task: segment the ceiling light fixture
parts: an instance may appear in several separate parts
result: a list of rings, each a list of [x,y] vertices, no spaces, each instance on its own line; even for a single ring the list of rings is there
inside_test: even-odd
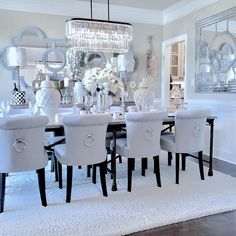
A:
[[[99,51],[103,52],[126,53],[129,47],[129,43],[132,39],[132,25],[128,23],[120,22],[110,21],[110,11],[109,0],[108,1],[108,20],[93,20],[92,4],[92,0],[90,0],[90,7],[91,19],[79,18],[73,18],[66,21],[66,35],[72,47],[77,48],[82,51]]]

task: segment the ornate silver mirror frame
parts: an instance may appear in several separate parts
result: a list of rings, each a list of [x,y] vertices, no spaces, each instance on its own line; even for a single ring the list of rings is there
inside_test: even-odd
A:
[[[227,10],[220,13],[196,22],[196,47],[195,56],[196,62],[195,85],[195,91],[201,93],[236,93],[236,7]]]

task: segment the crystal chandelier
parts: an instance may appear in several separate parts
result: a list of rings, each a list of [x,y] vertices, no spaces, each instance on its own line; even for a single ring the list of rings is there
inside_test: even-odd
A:
[[[108,1],[108,21],[102,20],[96,20],[92,19],[92,0],[90,0],[91,12],[91,19],[77,18],[73,18],[67,21],[66,22],[66,36],[69,41],[71,46],[81,51],[99,51],[103,52],[126,53],[129,47],[129,43],[132,39],[132,25],[128,23],[110,21],[109,10],[109,0]]]

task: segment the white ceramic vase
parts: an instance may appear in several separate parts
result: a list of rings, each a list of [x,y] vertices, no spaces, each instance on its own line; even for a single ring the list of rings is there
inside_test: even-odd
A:
[[[142,112],[149,111],[153,101],[153,97],[151,91],[151,89],[147,82],[143,82],[145,81],[141,82],[140,81],[138,89],[134,92],[134,100],[137,107],[138,111]]]
[[[55,88],[55,83],[48,78],[44,81],[42,81],[40,90],[37,91],[36,96],[36,102],[38,107],[39,107],[41,114],[46,115],[49,119],[50,122],[55,122],[55,115],[59,106],[60,102],[60,95],[59,91]]]

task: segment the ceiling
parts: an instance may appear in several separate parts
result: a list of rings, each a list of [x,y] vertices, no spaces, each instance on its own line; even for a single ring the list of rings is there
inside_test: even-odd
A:
[[[149,9],[161,11],[181,1],[182,0],[135,0],[110,0],[110,5],[115,5],[132,7],[145,9]],[[101,3],[106,4],[107,2],[107,0],[93,0],[93,3]],[[77,0],[79,1],[90,2],[90,0]],[[191,0],[188,1],[191,2]]]
[[[221,0],[110,0],[110,15],[112,20],[125,22],[162,25],[167,24],[203,8],[215,3]],[[86,18],[90,17],[90,0],[14,0],[0,0],[0,9],[47,14],[60,15],[71,17],[77,17]],[[107,0],[93,0],[93,19],[107,19]]]

